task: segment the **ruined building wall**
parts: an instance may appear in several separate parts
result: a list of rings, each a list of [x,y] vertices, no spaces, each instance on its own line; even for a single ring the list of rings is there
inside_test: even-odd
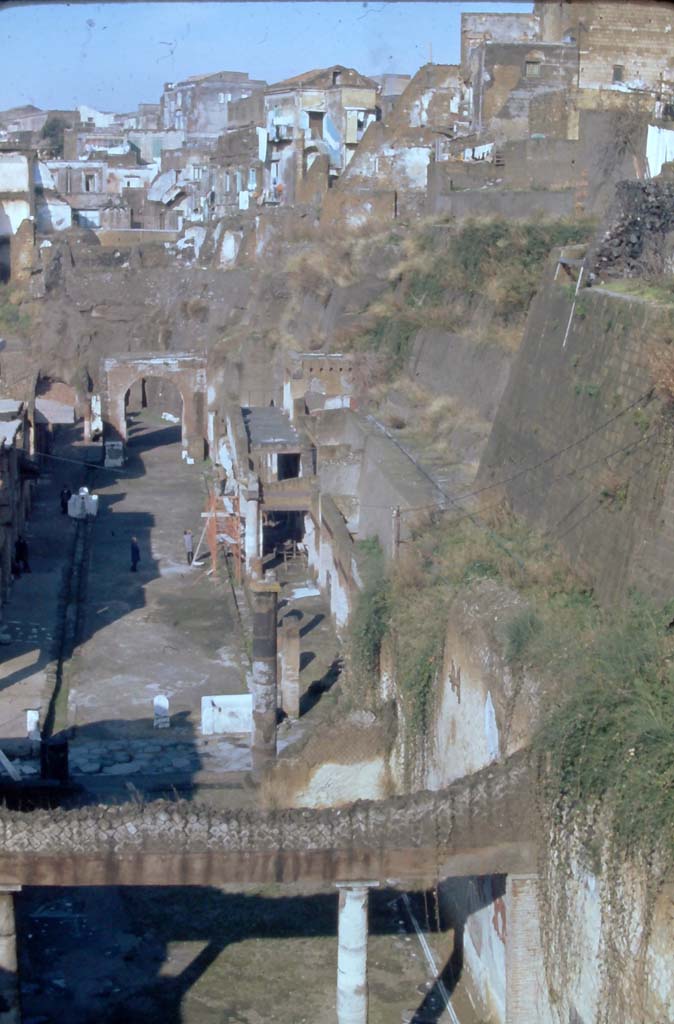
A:
[[[658,89],[663,79],[672,82],[674,78],[674,54],[672,44],[672,33],[674,29],[674,4],[665,0],[642,0],[638,2],[615,3],[602,0],[565,4],[566,11],[556,31],[573,34],[580,49],[578,81],[579,88],[627,90],[636,89]],[[614,66],[622,67],[622,82],[614,81]],[[551,10],[548,32],[554,32]],[[539,9],[548,5],[538,4]]]
[[[545,203],[549,212],[606,214],[613,199],[616,183],[642,174],[644,169],[643,155],[646,151],[645,124],[638,123],[626,135],[623,115],[616,111],[580,111],[578,139],[552,137],[542,131],[545,137],[514,140],[505,143],[499,148],[500,158],[498,165],[488,161],[462,161],[454,159],[434,162],[430,164],[426,208],[429,213],[449,212],[458,215],[479,209],[480,204],[502,215],[512,215],[517,197],[509,196],[510,192],[527,192],[522,199],[520,217]],[[530,123],[540,116],[540,128],[549,126],[544,103],[535,98],[530,106]],[[566,191],[566,195],[548,195]]]
[[[498,140],[519,137],[529,134],[530,107],[533,100],[543,96],[554,97],[556,101],[569,95],[577,77],[577,49],[570,45],[553,45],[537,46],[535,42],[510,44],[495,42],[486,45],[478,65],[472,72],[473,98],[473,121],[476,131],[486,131]]]

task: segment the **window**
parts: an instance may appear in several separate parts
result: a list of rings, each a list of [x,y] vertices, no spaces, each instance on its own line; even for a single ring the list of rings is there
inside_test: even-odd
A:
[[[249,168],[248,173],[248,185],[247,183],[248,190],[253,191],[256,189],[257,183],[256,176],[256,172],[255,168]]]
[[[619,65],[615,65],[613,68],[612,79],[613,83],[622,83],[624,80],[624,66]]]
[[[309,129],[311,137],[319,139],[323,137],[323,125],[325,114],[322,112],[309,111],[308,113]]]
[[[540,77],[541,63],[540,61],[525,61],[525,78],[536,78]]]
[[[231,177],[229,172],[225,172],[225,192],[228,193],[231,191]]]
[[[332,72],[332,82],[333,86],[341,84],[342,72],[337,70]]]
[[[218,93],[218,101],[220,104],[224,104],[225,100],[225,95],[223,92],[219,92],[221,93]]]
[[[176,99],[176,104],[178,108],[182,108],[182,93],[178,91]]]
[[[95,192],[96,183],[95,174],[84,174],[84,188],[85,192]]]

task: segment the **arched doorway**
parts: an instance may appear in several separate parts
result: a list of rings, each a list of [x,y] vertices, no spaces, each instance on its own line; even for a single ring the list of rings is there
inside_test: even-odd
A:
[[[103,365],[104,392],[103,401],[104,439],[126,443],[128,436],[126,412],[127,406],[126,394],[134,398],[133,387],[140,389],[139,400],[142,409],[143,396],[158,396],[170,384],[178,390],[182,400],[181,423],[181,440],[183,452],[191,459],[201,461],[205,458],[207,441],[206,356],[202,353],[175,354],[138,356],[119,356],[105,359]],[[164,385],[155,382],[164,381]]]
[[[124,397],[127,440],[129,447],[143,435],[143,447],[182,442],[184,401],[180,390],[174,381],[156,377],[148,378],[141,378],[131,384]]]

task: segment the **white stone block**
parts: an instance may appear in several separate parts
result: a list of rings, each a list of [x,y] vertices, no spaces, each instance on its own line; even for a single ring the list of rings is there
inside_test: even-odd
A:
[[[31,710],[26,710],[26,733],[28,738],[34,741],[39,741],[41,737],[40,736],[39,710]]]
[[[235,695],[205,696],[201,698],[201,730],[203,735],[240,734],[250,733],[252,729],[252,694],[239,694]]]
[[[154,719],[153,724],[155,728],[167,728],[170,726],[169,703],[169,699],[164,695],[158,695],[153,699]]]

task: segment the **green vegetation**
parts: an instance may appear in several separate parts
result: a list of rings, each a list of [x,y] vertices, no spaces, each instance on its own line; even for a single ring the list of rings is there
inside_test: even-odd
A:
[[[405,259],[391,272],[392,290],[370,308],[370,326],[356,341],[360,348],[378,352],[387,357],[389,376],[398,373],[410,356],[413,336],[422,327],[436,326],[448,330],[471,331],[470,316],[479,309],[489,312],[492,322],[490,334],[509,348],[514,345],[531,300],[536,291],[547,255],[557,246],[587,241],[593,228],[589,221],[548,221],[517,223],[496,219],[468,220],[460,225],[442,224],[425,225],[407,239],[404,245]]]
[[[382,354],[386,355],[389,371],[400,372],[411,354],[413,337],[419,329],[419,324],[415,319],[408,316],[401,315],[400,317],[378,319],[374,327],[369,331],[364,340],[364,346]]]
[[[674,304],[674,282],[669,278],[623,278],[605,282],[602,287],[615,293],[632,296],[650,302],[667,305]]]
[[[417,525],[387,578],[379,550],[354,617],[353,660],[362,680],[370,681],[369,703],[376,701],[378,657],[383,639],[389,632],[395,645],[396,682],[409,735],[421,747],[427,737],[444,657],[444,639],[452,600],[496,580],[517,591],[521,602],[504,620],[497,634],[503,659],[515,675],[526,672],[541,681],[541,691],[551,693],[534,746],[548,768],[545,792],[551,813],[570,813],[582,827],[600,806],[612,818],[615,849],[629,856],[661,849],[674,867],[674,634],[667,629],[674,616],[674,606],[658,610],[635,595],[621,611],[600,610],[592,595],[538,536],[507,515],[485,527],[471,518],[451,514]],[[597,839],[591,830],[580,829],[590,855]]]
[[[359,594],[352,620],[351,638],[352,660],[357,669],[357,676],[360,681],[372,682],[378,677],[381,646],[389,627],[389,583],[385,573],[383,552],[378,540],[363,540],[357,544],[362,579],[364,585]]]
[[[14,301],[15,295],[7,284],[0,286],[0,332],[24,334],[30,329],[31,323],[31,319],[29,314],[21,311],[20,306]]]
[[[544,721],[537,738],[537,748],[548,757],[547,794],[553,805],[561,798],[580,815],[600,805],[610,812],[615,847],[629,855],[650,854],[658,848],[674,865],[674,643],[668,629],[673,609],[658,611],[635,597],[621,614],[605,617],[588,645],[561,700]]]
[[[542,629],[541,621],[534,611],[528,608],[523,610],[506,624],[506,640],[505,659],[511,665],[515,665],[521,662],[530,643],[533,639]]]
[[[487,529],[467,517],[441,516],[436,521],[420,523],[401,549],[399,559],[387,577],[377,576],[377,590],[367,587],[353,617],[352,659],[355,678],[377,685],[376,660],[384,636],[389,632],[395,641],[396,681],[410,733],[423,743],[434,704],[437,680],[443,664],[444,640],[452,598],[477,581],[498,580],[519,589],[537,609],[536,615],[527,611],[507,626],[504,642],[514,663],[521,665],[525,655],[541,644],[543,631],[541,605],[551,603],[545,617],[553,624],[576,618],[583,601],[569,599],[579,586],[559,560],[551,557],[548,547],[541,548],[535,536],[510,517]],[[385,605],[376,595],[386,593]],[[377,614],[384,606],[386,614]]]
[[[576,395],[582,395],[593,398],[599,394],[600,386],[596,384],[585,382],[580,382],[580,381],[575,384],[574,389]]]

